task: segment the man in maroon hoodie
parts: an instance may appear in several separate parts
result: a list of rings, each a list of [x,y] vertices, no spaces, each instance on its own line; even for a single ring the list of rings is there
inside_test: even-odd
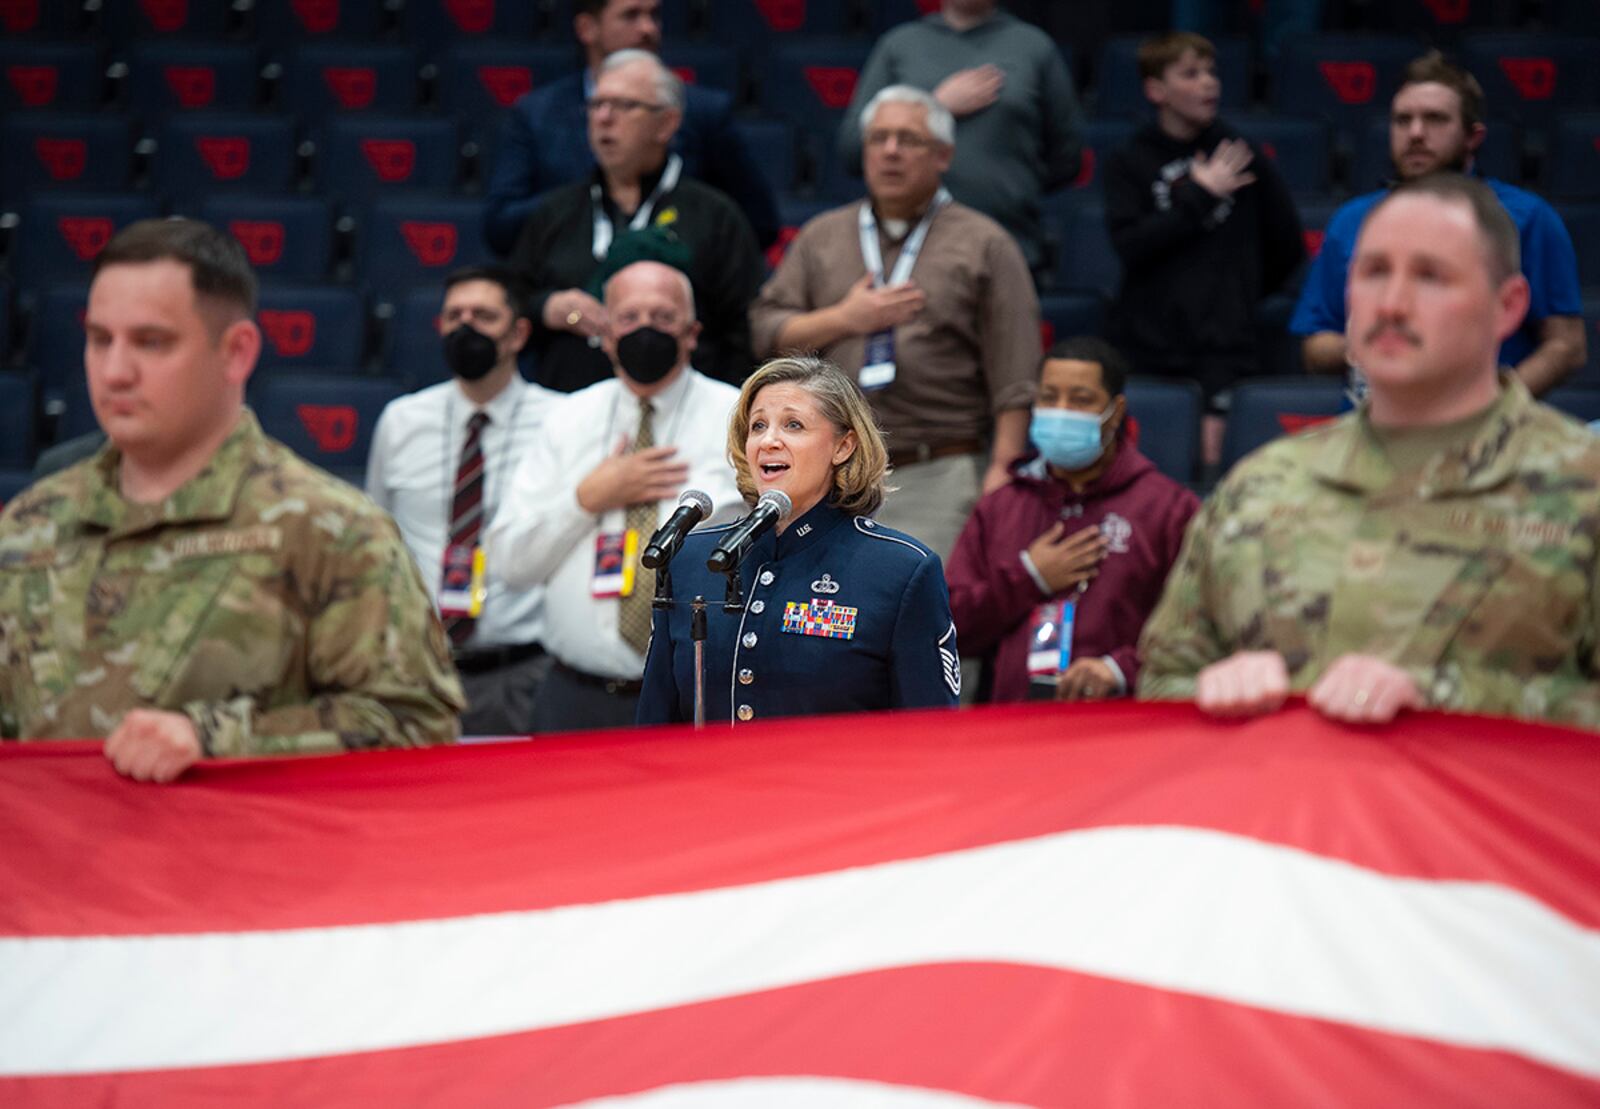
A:
[[[1125,694],[1136,683],[1139,664],[1136,646],[1141,629],[1158,600],[1198,501],[1192,492],[1163,475],[1128,441],[1125,392],[1126,364],[1112,346],[1096,338],[1080,337],[1058,342],[1045,357],[1029,430],[1036,452],[1014,463],[1011,482],[981,498],[962,532],[946,570],[952,610],[965,653],[994,654],[993,701],[1023,701],[1036,681],[1063,699],[1103,698]]]

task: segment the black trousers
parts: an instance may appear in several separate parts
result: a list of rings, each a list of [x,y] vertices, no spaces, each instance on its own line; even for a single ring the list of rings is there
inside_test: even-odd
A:
[[[551,669],[535,707],[535,732],[541,733],[627,727],[633,725],[639,697],[638,683],[606,683],[604,679],[581,674],[557,662]]]

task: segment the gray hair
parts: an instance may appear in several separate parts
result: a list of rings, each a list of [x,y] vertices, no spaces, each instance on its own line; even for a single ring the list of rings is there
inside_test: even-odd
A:
[[[629,48],[617,51],[607,56],[600,66],[600,76],[636,63],[646,63],[651,66],[657,101],[663,107],[682,113],[686,104],[683,81],[654,54],[646,50]]]
[[[909,85],[901,84],[885,87],[875,94],[862,110],[859,119],[859,127],[863,134],[871,127],[872,121],[879,107],[886,103],[905,103],[923,107],[926,111],[926,125],[933,138],[944,145],[953,147],[955,143],[955,127],[953,115],[929,93]]]

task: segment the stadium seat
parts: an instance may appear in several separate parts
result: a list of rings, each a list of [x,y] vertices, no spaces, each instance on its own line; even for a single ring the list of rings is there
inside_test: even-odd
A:
[[[67,382],[64,393],[54,399],[46,398],[43,406],[47,420],[53,427],[51,444],[58,444],[100,429],[89,395],[85,375],[80,372]]]
[[[1058,245],[1055,269],[1055,291],[1095,291],[1108,297],[1116,295],[1121,279],[1121,266],[1110,240],[1103,207],[1098,204],[1083,204],[1046,218],[1055,226],[1054,242]]]
[[[128,187],[132,179],[134,134],[130,119],[115,113],[75,113],[48,111],[25,111],[6,114],[0,121],[0,148],[6,152],[0,160],[0,196],[13,199],[27,192],[66,189],[112,190]]]
[[[1394,172],[1390,148],[1390,126],[1388,113],[1370,118],[1354,151],[1349,185],[1356,193],[1367,192],[1380,187],[1393,178]],[[1507,120],[1490,118],[1487,122],[1487,134],[1474,159],[1474,168],[1482,174],[1518,185],[1523,178],[1521,133],[1516,125]]]
[[[1328,222],[1341,205],[1341,202],[1327,195],[1316,197],[1296,197],[1295,202],[1302,226],[1302,233],[1308,260],[1316,257],[1320,252]]]
[[[301,372],[260,375],[251,382],[250,399],[265,431],[314,464],[358,482],[365,467],[373,428],[385,405],[403,392],[400,384],[389,379],[324,373]]]
[[[0,366],[8,364],[12,350],[12,344],[14,332],[14,308],[12,284],[8,278],[0,275]]]
[[[1585,423],[1600,420],[1600,387],[1587,387],[1563,384],[1549,391],[1540,398],[1543,402]]]
[[[1330,139],[1327,125],[1316,120],[1277,116],[1248,115],[1231,120],[1240,134],[1252,142],[1267,158],[1271,159],[1291,191],[1324,191],[1330,187]]]
[[[38,372],[38,385],[45,402],[58,401],[82,385],[84,370],[83,360],[85,337],[83,324],[88,292],[88,284],[81,282],[45,285],[30,296],[29,327],[25,361]]]
[[[427,58],[435,58],[444,50],[461,43],[500,43],[531,38],[536,31],[535,5],[506,0],[406,0],[402,12],[401,28],[405,38]]]
[[[1600,290],[1584,295],[1582,303],[1583,317],[1586,335],[1587,355],[1586,363],[1565,380],[1564,385],[1575,386],[1600,387]]]
[[[1321,118],[1330,123],[1342,143],[1353,145],[1372,114],[1386,110],[1406,64],[1422,51],[1417,41],[1403,36],[1323,34],[1293,38],[1284,44],[1274,71],[1273,108],[1280,113]]]
[[[104,64],[98,47],[88,42],[42,42],[23,39],[4,39],[0,44],[0,113],[24,109],[84,109],[96,107],[100,103],[104,82]]]
[[[712,6],[710,18],[713,32],[727,41],[741,43],[754,50],[763,51],[771,41],[785,35],[834,36],[847,34],[853,29],[851,7],[847,0],[720,0]]]
[[[438,91],[441,106],[460,121],[480,141],[488,139],[498,130],[503,112],[522,95],[543,84],[576,71],[582,64],[569,44],[551,44],[489,42],[461,42],[446,48],[439,63]]]
[[[1600,75],[1596,71],[1596,59],[1600,57],[1600,39],[1579,37],[1559,32],[1499,32],[1469,35],[1463,40],[1462,59],[1484,87],[1485,99],[1495,113],[1514,120],[1530,133],[1528,140],[1541,149],[1554,129],[1556,115],[1565,110],[1595,107]]]
[[[822,143],[832,144],[841,116],[849,104],[869,49],[867,42],[854,39],[818,39],[797,37],[778,41],[757,72],[762,110],[767,115],[786,119]]]
[[[119,43],[171,36],[192,37],[220,37],[229,30],[231,4],[214,0],[102,0],[102,24],[108,36]]]
[[[363,114],[329,119],[318,136],[313,175],[320,190],[352,206],[381,193],[402,190],[447,190],[459,177],[461,148],[455,119],[423,116],[380,116]]]
[[[940,0],[866,0],[873,34],[880,34],[898,24],[922,18],[940,10]]]
[[[783,120],[763,119],[743,119],[736,122],[738,133],[755,164],[759,166],[767,182],[779,193],[789,192],[797,183],[796,141],[792,126]],[[856,179],[854,193],[860,195],[861,183]]]
[[[1125,391],[1128,414],[1138,425],[1138,449],[1155,464],[1158,470],[1173,480],[1186,485],[1193,481],[1198,458],[1200,417],[1203,405],[1203,393],[1198,383],[1174,379],[1133,376],[1126,383]]]
[[[326,278],[330,272],[334,250],[332,209],[327,199],[315,196],[252,196],[219,195],[206,197],[198,204],[198,217],[229,232],[242,243],[253,267],[262,278],[314,282]]]
[[[1549,24],[1572,34],[1600,36],[1600,7],[1591,0],[1546,0],[1545,7]]]
[[[1291,434],[1338,415],[1347,405],[1343,381],[1335,378],[1282,377],[1250,379],[1237,383],[1232,390],[1221,459],[1224,470],[1230,468],[1248,453],[1283,434]]]
[[[1558,206],[1558,210],[1571,238],[1577,255],[1580,284],[1586,288],[1600,287],[1600,204],[1563,204]]]
[[[117,230],[135,221],[160,214],[153,198],[131,193],[62,193],[30,196],[17,206],[18,221],[10,270],[22,287],[35,288],[56,281],[87,280],[91,263]]]
[[[1363,3],[1360,7],[1363,28],[1372,31],[1410,33],[1430,42],[1449,44],[1455,42],[1463,32],[1499,26],[1514,26],[1520,15],[1518,0],[1386,0],[1386,3]]]
[[[450,375],[441,353],[438,317],[442,296],[441,286],[415,288],[397,298],[384,335],[383,365],[387,372],[413,389],[447,379]]]
[[[36,392],[32,375],[15,370],[0,370],[0,469],[24,469],[32,465],[34,453],[36,406]]]
[[[31,466],[30,468],[0,469],[0,509],[4,508],[7,503],[34,482]]]
[[[685,83],[723,91],[737,98],[740,94],[740,68],[738,56],[733,48],[713,43],[694,43],[666,42],[661,51],[662,59]]]
[[[1102,335],[1107,307],[1106,298],[1097,292],[1072,293],[1048,294],[1040,297],[1041,324],[1041,347],[1046,350],[1055,342],[1080,335]]]
[[[384,4],[352,0],[271,0],[255,4],[254,17],[256,36],[271,58],[280,59],[294,46],[313,43],[373,41],[384,27]]]
[[[813,199],[806,200],[780,195],[778,204],[780,224],[778,239],[765,251],[768,267],[776,269],[788,247],[803,226],[814,217],[836,206],[836,202]]]
[[[1046,209],[1056,208],[1059,203],[1076,204],[1085,198],[1100,198],[1103,194],[1103,178],[1105,162],[1110,153],[1127,143],[1138,126],[1128,118],[1096,118],[1086,122],[1083,128],[1083,145],[1081,162],[1078,174],[1069,186],[1045,200]]]
[[[243,44],[159,40],[133,44],[128,59],[128,108],[143,120],[160,119],[169,113],[203,110],[243,110],[256,106],[260,65],[254,48]]]
[[[1107,38],[1100,46],[1095,65],[1095,112],[1098,117],[1115,116],[1146,116],[1152,108],[1143,91],[1143,83],[1138,71],[1137,50],[1145,35],[1115,35]],[[1249,40],[1239,36],[1209,36],[1217,48],[1216,65],[1222,88],[1220,111],[1227,114],[1242,112],[1248,105],[1251,89]]]
[[[9,0],[0,4],[0,34],[8,39],[24,37],[34,38],[74,36],[83,29],[82,5],[74,3],[60,3],[49,0]]]
[[[159,128],[151,175],[155,189],[171,201],[186,201],[219,192],[240,191],[267,193],[289,190],[295,184],[297,149],[293,122],[285,117],[260,114],[196,113],[169,117]]]
[[[1551,191],[1556,196],[1580,200],[1600,200],[1600,112],[1566,113],[1558,119],[1549,155],[1547,180]]]
[[[407,112],[416,106],[418,95],[418,64],[415,54],[407,47],[320,41],[293,48],[286,57],[279,93],[281,106],[309,124],[337,112]]]
[[[486,263],[492,260],[482,237],[482,203],[475,198],[427,197],[380,198],[367,208],[357,223],[355,279],[380,302],[392,303],[411,289],[426,286],[438,291],[443,278],[458,267]]]
[[[272,284],[260,289],[257,319],[264,337],[259,364],[266,371],[291,370],[317,366],[343,373],[359,372],[365,345],[365,307],[359,293],[347,287]]]

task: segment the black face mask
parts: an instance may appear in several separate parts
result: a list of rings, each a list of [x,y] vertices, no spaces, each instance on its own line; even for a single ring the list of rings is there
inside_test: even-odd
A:
[[[677,365],[679,354],[678,337],[649,326],[643,326],[621,337],[617,342],[617,357],[622,369],[636,382],[642,385],[651,385],[661,380]]]
[[[468,324],[462,324],[443,337],[443,351],[445,360],[454,375],[466,381],[476,381],[487,375],[496,365],[499,355],[496,341]]]

